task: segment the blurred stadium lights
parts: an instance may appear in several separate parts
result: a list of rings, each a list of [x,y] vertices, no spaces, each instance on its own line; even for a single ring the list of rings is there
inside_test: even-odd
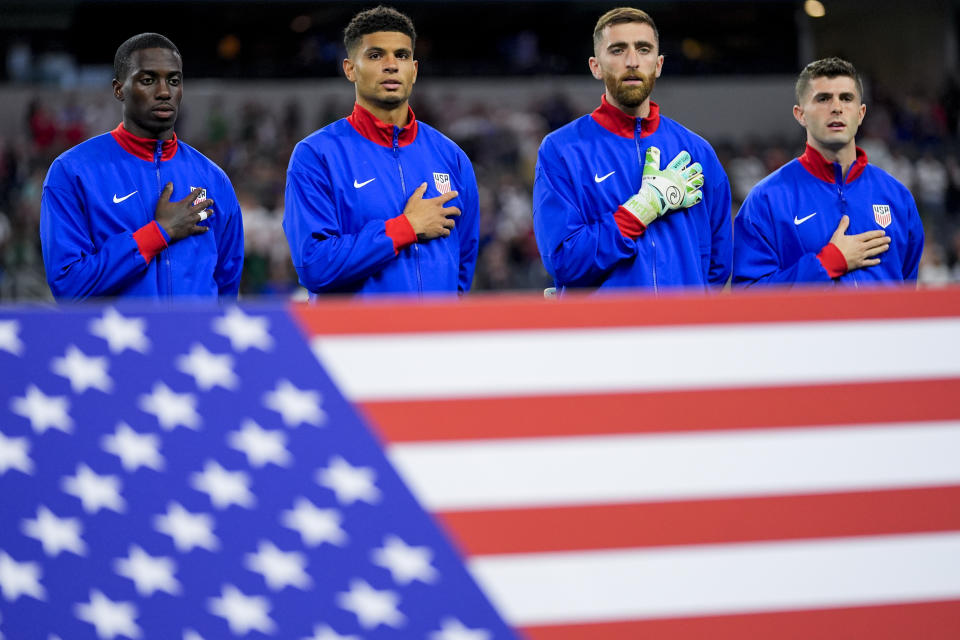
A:
[[[804,10],[807,15],[813,18],[823,18],[826,14],[826,10],[824,4],[818,0],[805,0],[804,5]]]

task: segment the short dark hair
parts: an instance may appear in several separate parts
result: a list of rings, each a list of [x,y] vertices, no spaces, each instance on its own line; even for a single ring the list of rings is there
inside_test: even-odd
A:
[[[653,31],[655,38],[655,43],[659,49],[659,35],[658,30],[652,17],[644,11],[638,9],[627,7],[619,7],[611,10],[602,15],[598,20],[595,26],[593,34],[594,48],[596,48],[602,40],[603,35],[603,31],[606,27],[618,24],[635,22],[649,25]]]
[[[812,79],[822,77],[833,78],[843,76],[853,78],[859,98],[863,101],[863,87],[861,79],[853,64],[838,57],[831,57],[810,62],[801,72],[796,82],[795,89],[797,104],[801,104],[804,95],[807,91]]]
[[[161,48],[168,49],[182,57],[178,49],[171,40],[158,33],[141,33],[130,38],[120,45],[116,52],[114,62],[114,70],[115,78],[122,83],[130,71],[130,59],[133,53],[140,50],[152,48]]]
[[[344,30],[344,43],[348,56],[356,49],[364,35],[386,31],[403,33],[411,38],[411,47],[415,46],[416,34],[412,20],[406,15],[391,7],[381,5],[371,9],[363,11],[354,16]]]

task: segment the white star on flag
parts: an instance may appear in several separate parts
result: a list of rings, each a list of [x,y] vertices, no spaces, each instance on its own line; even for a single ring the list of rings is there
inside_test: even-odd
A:
[[[302,639],[303,640],[361,640],[360,637],[352,635],[347,636],[338,634],[329,625],[315,625],[313,635]]]
[[[139,434],[123,422],[119,422],[113,434],[106,435],[101,438],[101,447],[106,451],[119,457],[122,465],[127,472],[134,471],[142,466],[158,471],[162,470],[164,466],[164,460],[159,452],[160,440],[156,434]]]
[[[141,637],[141,630],[135,622],[137,615],[137,609],[132,603],[111,601],[101,591],[93,589],[90,593],[90,599],[88,604],[77,603],[74,608],[74,613],[77,618],[93,625],[96,629],[96,633],[101,640],[110,640],[120,635],[136,639]]]
[[[90,333],[107,341],[111,353],[118,354],[129,348],[140,353],[146,353],[149,349],[150,343],[145,334],[146,322],[143,318],[128,318],[121,315],[113,308],[109,308],[104,311],[103,317],[90,321]]]
[[[23,437],[15,438],[8,438],[0,431],[0,475],[5,474],[8,470],[15,469],[29,475],[33,473],[33,462],[29,456],[30,443],[27,438]]]
[[[265,352],[270,350],[273,345],[273,339],[269,332],[269,320],[264,317],[247,316],[238,307],[231,307],[226,312],[224,316],[214,319],[212,325],[213,331],[228,338],[234,350],[240,352],[255,347]]]
[[[348,540],[347,534],[341,527],[342,518],[339,512],[334,509],[322,509],[318,508],[306,498],[301,497],[296,500],[293,510],[284,511],[281,515],[281,522],[285,527],[295,530],[300,533],[304,545],[311,547],[317,546],[325,542],[342,547]]]
[[[437,571],[431,564],[433,553],[428,547],[422,546],[416,547],[407,545],[402,539],[394,535],[386,535],[384,541],[384,546],[373,550],[370,555],[373,563],[389,570],[394,581],[401,585],[406,585],[415,580],[428,584],[436,581],[439,576]]]
[[[209,351],[201,344],[195,343],[188,354],[177,357],[177,366],[179,370],[193,377],[199,389],[206,391],[218,386],[230,390],[234,389],[239,385],[239,380],[234,371],[234,364],[233,357],[228,354],[214,354]]]
[[[210,551],[216,551],[219,547],[219,540],[213,533],[214,522],[212,516],[205,514],[196,514],[186,511],[179,503],[171,502],[168,506],[167,513],[163,515],[157,515],[154,519],[154,529],[171,537],[178,551],[187,552],[196,547],[204,548]]]
[[[81,463],[77,468],[76,475],[63,478],[61,485],[63,491],[80,499],[85,513],[96,513],[101,509],[106,508],[122,514],[125,509],[125,502],[120,493],[120,480],[114,476],[101,476],[95,473],[86,465]]]
[[[247,456],[248,462],[252,467],[261,468],[269,462],[281,467],[287,467],[291,464],[292,458],[290,453],[286,448],[286,435],[283,431],[275,430],[263,430],[254,420],[246,419],[241,430],[229,433],[227,437],[228,444],[233,448],[242,452]]]
[[[447,617],[441,623],[441,630],[430,633],[429,640],[490,640],[491,636],[490,632],[484,629],[470,629],[463,624],[459,619]]]
[[[13,397],[10,407],[13,412],[27,418],[35,432],[42,434],[50,428],[55,428],[66,433],[72,433],[73,422],[68,413],[69,407],[69,402],[65,397],[47,396],[37,386],[30,384],[27,389],[24,397]]]
[[[311,577],[304,571],[307,564],[306,555],[296,552],[283,552],[271,542],[262,539],[259,544],[257,553],[250,553],[245,556],[244,566],[249,570],[262,575],[268,587],[274,591],[278,591],[287,586],[293,586],[305,591],[312,585]]]
[[[109,365],[107,357],[87,356],[74,345],[70,345],[67,349],[65,356],[56,358],[51,363],[51,371],[58,375],[69,379],[73,393],[78,394],[92,388],[108,393],[113,389],[113,381],[107,373]]]
[[[174,576],[176,569],[176,565],[172,559],[164,557],[152,557],[137,545],[131,545],[128,557],[115,559],[113,566],[116,573],[133,581],[138,593],[145,597],[150,596],[157,591],[162,591],[172,595],[179,595],[181,591],[181,586]]]
[[[225,619],[229,625],[231,632],[236,635],[244,635],[253,630],[266,634],[274,633],[276,627],[275,623],[269,616],[270,604],[266,597],[258,596],[247,596],[241,592],[233,585],[223,585],[220,597],[208,599],[208,611],[213,614]]]
[[[372,504],[379,502],[380,492],[374,482],[376,475],[374,469],[367,467],[355,467],[351,465],[343,458],[339,456],[333,456],[328,467],[318,470],[316,477],[318,484],[330,488],[336,495],[337,500],[342,504],[349,505],[359,500]]]
[[[0,320],[0,349],[8,352],[18,357],[23,352],[23,343],[19,338],[19,322],[15,320]]]
[[[234,504],[247,508],[255,507],[256,499],[249,489],[250,479],[246,473],[240,471],[232,472],[225,469],[218,463],[209,459],[205,464],[204,471],[192,474],[190,482],[192,487],[209,495],[211,502],[215,508],[224,509]]]
[[[396,628],[402,626],[406,620],[405,616],[398,610],[399,596],[391,591],[380,591],[373,588],[365,581],[361,579],[353,579],[350,584],[350,590],[336,594],[336,599],[338,606],[355,614],[362,628],[370,630],[380,625],[392,626]]]
[[[320,406],[322,399],[319,392],[299,389],[288,380],[282,379],[277,384],[275,390],[265,394],[263,400],[264,406],[281,414],[284,423],[289,427],[295,427],[302,423],[306,423],[320,426],[325,422],[326,414]]]
[[[41,570],[39,563],[26,562],[20,563],[16,561],[4,551],[0,551],[0,592],[6,600],[12,602],[16,600],[22,595],[27,595],[39,600],[44,600],[46,596],[45,590],[40,581]]]
[[[195,395],[188,393],[176,393],[165,384],[161,382],[156,382],[150,394],[144,394],[140,396],[138,405],[141,410],[156,416],[162,428],[169,431],[180,425],[195,430],[200,428],[201,417],[196,410],[197,401]]]
[[[86,546],[81,537],[82,527],[79,519],[69,518],[59,518],[43,505],[37,508],[37,517],[33,519],[26,519],[21,522],[21,530],[26,536],[39,540],[47,556],[57,556],[63,551],[69,551],[81,556],[86,554]]]

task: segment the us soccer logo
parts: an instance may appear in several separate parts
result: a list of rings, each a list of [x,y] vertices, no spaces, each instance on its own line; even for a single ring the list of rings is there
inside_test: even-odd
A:
[[[192,203],[194,206],[207,199],[206,189],[201,187],[201,191],[197,198]],[[190,186],[191,193],[199,187]]]
[[[451,189],[450,175],[446,173],[440,173],[434,172],[433,175],[435,187],[439,193],[444,194],[448,193]]]
[[[874,204],[873,207],[874,217],[877,224],[884,228],[888,227],[892,221],[892,214],[889,205],[884,205]]]

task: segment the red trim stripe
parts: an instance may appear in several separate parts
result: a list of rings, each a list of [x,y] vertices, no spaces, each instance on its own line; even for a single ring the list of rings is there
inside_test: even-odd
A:
[[[789,292],[770,290],[750,290],[708,297],[698,296],[655,297],[639,293],[601,296],[570,294],[558,301],[545,301],[539,294],[474,296],[462,300],[446,299],[418,303],[407,299],[377,299],[358,304],[350,298],[330,298],[315,304],[293,304],[292,312],[308,335],[327,334],[379,334],[536,329],[566,329],[611,327],[820,321],[960,317],[960,285],[941,289],[890,288],[852,291],[794,290]]]
[[[778,640],[955,640],[960,637],[960,599],[909,604],[765,613],[584,624],[528,627],[522,630],[528,640],[583,640],[589,638],[608,640],[741,640],[751,639]]]
[[[931,488],[731,499],[451,512],[436,514],[466,556],[499,554],[629,548],[912,533],[960,530],[960,486]]]
[[[517,397],[433,399],[426,401],[371,401],[361,405],[381,439],[390,443],[428,441],[577,436],[807,426],[888,423],[960,419],[960,378],[892,382],[782,387]]]

